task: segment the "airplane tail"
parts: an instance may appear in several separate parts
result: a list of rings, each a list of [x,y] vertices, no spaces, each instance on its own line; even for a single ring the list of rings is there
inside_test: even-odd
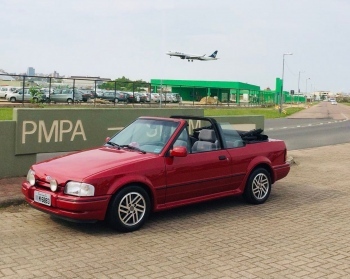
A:
[[[216,56],[218,52],[217,50],[213,52],[209,57],[214,58],[216,58]]]

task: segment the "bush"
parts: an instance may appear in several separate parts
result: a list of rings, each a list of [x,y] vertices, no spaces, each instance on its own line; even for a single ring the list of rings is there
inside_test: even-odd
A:
[[[35,103],[35,101],[34,97],[37,97],[37,100],[40,102],[44,101],[43,96],[39,88],[31,87],[29,90],[29,91],[31,95],[31,103]]]

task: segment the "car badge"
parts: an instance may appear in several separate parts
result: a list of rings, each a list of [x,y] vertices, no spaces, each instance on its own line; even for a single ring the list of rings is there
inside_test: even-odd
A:
[[[47,182],[49,182],[53,179],[52,178],[51,176],[46,176],[46,178],[45,178]]]

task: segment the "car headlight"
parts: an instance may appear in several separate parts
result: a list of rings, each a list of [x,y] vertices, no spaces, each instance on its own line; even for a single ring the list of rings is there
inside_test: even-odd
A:
[[[92,185],[85,183],[71,181],[66,184],[64,191],[65,194],[77,196],[94,196],[95,187]]]
[[[26,178],[30,185],[33,186],[35,185],[35,173],[34,171],[30,169],[27,174],[27,177]]]
[[[51,191],[55,192],[56,191],[58,187],[58,183],[57,180],[53,179],[51,179],[50,182],[50,187]]]

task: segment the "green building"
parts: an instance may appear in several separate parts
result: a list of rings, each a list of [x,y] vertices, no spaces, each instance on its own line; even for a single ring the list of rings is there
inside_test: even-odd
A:
[[[276,91],[268,90],[261,90],[259,86],[240,82],[228,81],[213,81],[191,80],[179,80],[157,79],[151,79],[151,88],[152,92],[158,92],[169,93],[167,92],[179,93],[184,101],[200,101],[204,98],[211,97],[221,103],[234,103],[238,105],[258,105],[271,104],[269,105],[279,104],[280,92],[277,88],[281,88],[281,78],[276,78]],[[293,102],[293,97],[288,92],[284,91],[283,94],[283,102]],[[304,101],[301,98],[300,101]]]

